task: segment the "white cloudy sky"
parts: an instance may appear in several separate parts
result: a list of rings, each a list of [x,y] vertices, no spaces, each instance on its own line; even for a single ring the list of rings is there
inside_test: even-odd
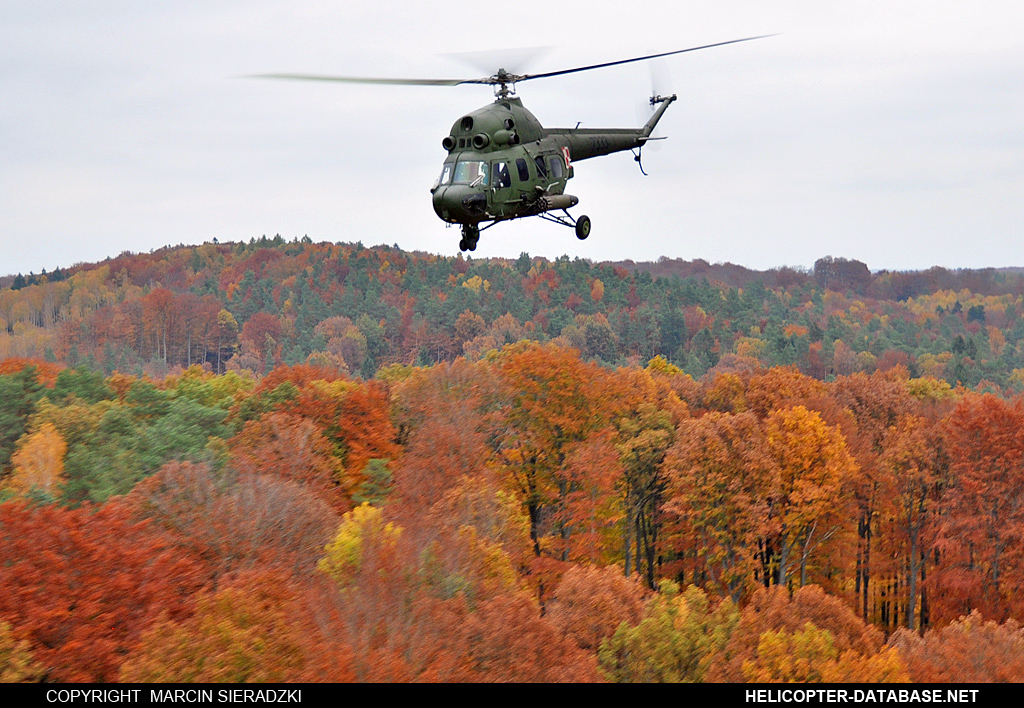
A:
[[[206,0],[201,3],[146,0],[1,0],[0,16],[0,274],[35,271],[171,244],[274,236],[380,243],[445,254],[457,253],[459,235],[434,216],[428,192],[445,154],[439,143],[457,117],[492,100],[488,87],[423,88],[294,83],[236,78],[240,75],[277,72],[444,78],[481,75],[444,54],[541,46],[552,49],[528,68],[536,73],[778,31],[779,36],[665,59],[678,102],[665,114],[661,150],[645,152],[643,178],[628,152],[579,163],[570,189],[594,223],[591,239],[579,243],[570,230],[532,218],[484,232],[477,256],[568,255],[596,260],[671,257],[735,262],[754,268],[811,264],[823,254],[861,259],[874,268],[1024,266],[1024,4],[1002,0],[714,1],[504,2]],[[633,65],[520,84],[519,95],[545,126],[632,126],[651,81],[647,67]]]

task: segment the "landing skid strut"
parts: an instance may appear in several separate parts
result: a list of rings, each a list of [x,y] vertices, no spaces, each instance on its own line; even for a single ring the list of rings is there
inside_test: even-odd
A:
[[[569,214],[567,210],[563,210],[564,216],[547,212],[539,214],[540,218],[572,228],[574,228],[577,238],[583,240],[589,236],[591,229],[591,221],[588,216],[584,215],[576,219]]]
[[[538,215],[542,219],[568,227],[573,228],[578,239],[583,240],[589,236],[591,229],[591,221],[588,216],[583,215],[576,219],[569,214],[567,210],[563,210],[561,215],[545,212]],[[474,224],[462,224],[462,236],[459,245],[461,251],[475,251],[481,232],[495,225],[500,221],[495,221],[482,228]]]

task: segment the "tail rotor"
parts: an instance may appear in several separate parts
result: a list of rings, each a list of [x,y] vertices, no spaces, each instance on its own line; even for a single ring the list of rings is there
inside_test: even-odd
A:
[[[658,106],[658,99],[674,94],[671,75],[668,65],[662,57],[647,62],[650,78],[650,93],[648,97],[636,102],[636,113],[639,125],[643,126],[654,114]],[[661,143],[666,137],[659,123],[653,132],[651,137],[645,147],[652,151],[658,151]]]

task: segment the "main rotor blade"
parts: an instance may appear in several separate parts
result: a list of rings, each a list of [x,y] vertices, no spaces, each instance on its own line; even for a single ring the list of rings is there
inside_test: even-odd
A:
[[[736,43],[777,36],[773,34],[738,39],[706,45],[623,60],[609,62],[581,67],[538,74],[529,74],[517,79],[521,81],[539,78],[545,78],[624,64],[689,52]]]
[[[471,84],[488,83],[488,79],[411,79],[389,78],[352,77],[299,74],[263,74],[261,75],[250,75],[243,78],[262,78],[311,81],[336,82],[366,84],[437,86],[454,86],[464,84]]]
[[[429,86],[454,86],[466,84],[504,85],[532,79],[552,77],[646,60],[769,37],[777,35],[761,35],[651,55],[551,72],[521,75],[506,74],[501,71],[493,76],[470,79],[416,79],[394,78],[359,77],[279,73],[272,74],[250,75],[243,78],[258,78],[367,84]]]

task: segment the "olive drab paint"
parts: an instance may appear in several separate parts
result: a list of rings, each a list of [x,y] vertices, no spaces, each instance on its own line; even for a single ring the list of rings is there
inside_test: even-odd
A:
[[[499,96],[495,102],[457,119],[442,144],[449,154],[431,191],[434,211],[443,221],[463,226],[462,249],[474,250],[481,223],[493,223],[535,215],[547,215],[556,210],[565,211],[578,203],[578,198],[565,194],[566,183],[574,176],[573,162],[626,150],[639,149],[648,141],[655,126],[676,96],[655,96],[650,101],[658,108],[647,124],[637,129],[616,129],[544,128],[517,96]],[[551,219],[576,227],[579,238],[589,236],[589,219],[570,220],[567,213]]]

